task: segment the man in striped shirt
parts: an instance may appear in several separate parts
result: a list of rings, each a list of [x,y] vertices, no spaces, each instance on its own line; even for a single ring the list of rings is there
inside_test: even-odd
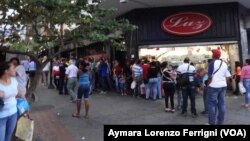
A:
[[[135,96],[139,97],[141,93],[140,90],[140,86],[142,83],[142,79],[143,71],[141,65],[141,60],[138,60],[134,66],[132,68],[133,75],[133,79],[136,83],[136,86],[134,92],[134,96]]]

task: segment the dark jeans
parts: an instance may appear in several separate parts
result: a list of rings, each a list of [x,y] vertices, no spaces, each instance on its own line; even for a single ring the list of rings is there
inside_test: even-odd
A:
[[[103,91],[107,91],[107,90],[109,86],[108,77],[110,76],[102,76],[101,79],[101,85],[102,83],[101,87],[102,85],[102,89]]]
[[[142,78],[143,77],[139,76],[135,78],[136,84],[135,91],[134,89],[135,94],[133,95],[137,96],[140,96],[141,94],[140,87],[142,83]]]
[[[68,83],[64,81],[64,76],[62,79],[62,76],[59,80],[58,86],[59,88],[59,94],[63,94],[63,90],[64,90],[64,94],[68,94],[67,87],[66,83],[67,84]]]
[[[240,81],[240,76],[238,74],[235,79],[235,82],[236,88],[234,92],[235,95],[239,95],[240,94],[239,89],[239,85],[238,85]]]
[[[197,114],[195,106],[195,87],[193,86],[194,87],[190,87],[182,88],[183,104],[183,108],[182,113],[183,113],[187,112],[188,98],[188,97],[190,98],[191,106],[191,113],[196,114]]]
[[[169,99],[170,98],[171,109],[174,109],[174,98],[175,88],[175,84],[173,83],[164,83],[163,88],[164,88],[165,98],[165,107],[168,108],[169,108],[169,103],[168,105]]]
[[[208,87],[204,86],[203,95],[204,109],[204,111],[208,112],[208,107],[207,94],[207,88]]]
[[[55,75],[54,78],[54,83],[57,89],[58,91],[59,89],[59,82],[60,78],[57,78]]]

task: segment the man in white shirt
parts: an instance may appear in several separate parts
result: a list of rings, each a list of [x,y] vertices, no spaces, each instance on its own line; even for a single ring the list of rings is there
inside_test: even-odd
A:
[[[210,125],[214,125],[217,124],[221,125],[224,124],[225,104],[224,100],[226,91],[227,89],[227,83],[226,78],[231,76],[230,72],[228,71],[228,67],[226,63],[222,60],[219,59],[221,55],[221,53],[219,49],[214,49],[216,50],[212,50],[213,56],[213,61],[210,62],[208,68],[208,75],[210,82],[208,81],[207,95],[208,107],[208,121]],[[218,116],[216,121],[217,109],[218,107]]]
[[[16,72],[16,78],[18,82],[18,84],[21,90],[25,95],[26,93],[27,78],[26,71],[23,65],[20,65],[20,60],[16,57],[12,58],[11,58],[10,62],[15,66]]]
[[[189,64],[190,62],[189,58],[187,56],[184,60],[184,63],[177,68],[177,72],[179,77],[182,75],[187,74],[189,79],[189,80],[186,86],[181,86],[183,99],[182,113],[180,113],[184,116],[187,116],[187,111],[188,97],[190,98],[191,108],[192,117],[197,117],[197,113],[195,103],[195,83],[194,78],[196,71],[195,67]]]
[[[67,84],[67,89],[72,101],[72,102],[76,101],[76,97],[74,93],[75,88],[77,84],[77,77],[78,69],[75,65],[74,61],[72,59],[69,61],[69,65],[67,69],[66,70],[65,75],[66,73],[66,78],[68,79]]]

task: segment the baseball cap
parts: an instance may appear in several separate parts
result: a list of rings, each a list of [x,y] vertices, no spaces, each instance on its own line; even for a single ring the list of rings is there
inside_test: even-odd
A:
[[[218,49],[213,49],[212,51],[214,59],[215,58],[220,58],[221,54],[221,51]]]

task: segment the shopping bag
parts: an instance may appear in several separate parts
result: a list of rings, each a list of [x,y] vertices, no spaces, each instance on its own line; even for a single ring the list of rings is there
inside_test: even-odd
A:
[[[131,89],[135,89],[136,85],[136,81],[133,81],[131,84]]]
[[[26,117],[22,116],[23,117],[20,117],[17,123],[17,127],[16,129],[15,136],[24,141],[32,141],[34,128],[34,121]]]
[[[141,94],[142,95],[146,94],[145,85],[143,82],[140,86],[140,90]]]
[[[17,98],[17,113],[19,117],[29,110],[29,105],[26,99],[24,98]]]
[[[241,94],[247,93],[246,92],[246,90],[242,82],[240,82],[238,83],[239,87],[239,90]]]

